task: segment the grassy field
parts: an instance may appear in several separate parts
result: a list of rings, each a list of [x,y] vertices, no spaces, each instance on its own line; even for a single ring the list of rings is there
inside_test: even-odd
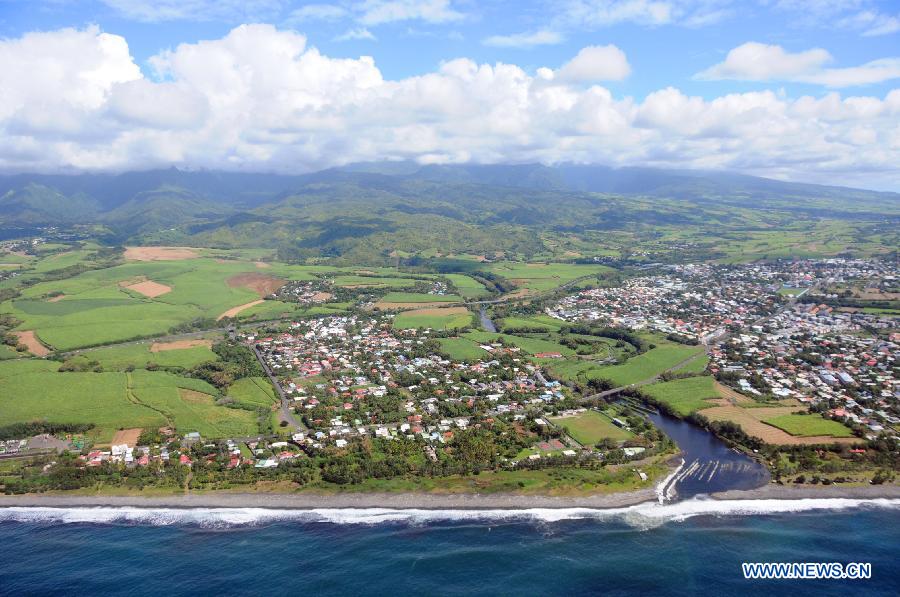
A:
[[[817,415],[787,414],[763,420],[763,422],[783,430],[791,435],[804,437],[810,436],[853,437],[851,430],[839,422],[825,419]]]
[[[255,407],[270,407],[276,400],[275,392],[267,378],[261,377],[253,377],[249,378],[243,378],[238,380],[228,388],[227,395],[240,403]]]
[[[612,439],[616,441],[623,441],[634,436],[630,432],[615,425],[610,418],[605,415],[591,410],[576,416],[564,417],[557,417],[549,419],[555,424],[567,430],[570,436],[581,444],[591,446],[606,438]]]
[[[565,323],[546,315],[538,315],[530,317],[509,317],[504,319],[499,322],[499,327],[501,330],[512,329],[537,329],[551,331],[558,331]]]
[[[218,356],[207,347],[199,346],[181,349],[156,352],[150,350],[152,343],[148,343],[96,349],[85,351],[79,354],[86,360],[97,360],[105,370],[123,370],[130,366],[137,368],[145,368],[148,363],[154,363],[160,366],[190,368],[204,362],[218,360]]]
[[[559,353],[563,355],[574,355],[574,350],[550,340],[529,337],[476,330],[465,333],[463,336],[476,342],[484,344],[496,342],[499,337],[506,343],[519,347],[525,352],[532,355],[540,353]]]
[[[611,270],[605,266],[597,265],[581,265],[562,263],[529,263],[499,262],[490,265],[485,269],[510,280],[520,288],[532,293],[536,293],[551,290],[584,276],[588,276]]]
[[[480,283],[474,279],[468,276],[460,274],[445,274],[444,277],[450,280],[456,288],[461,296],[467,299],[471,299],[483,297],[489,294],[486,288]]]
[[[466,338],[459,337],[453,338],[442,338],[438,339],[443,352],[453,359],[467,361],[474,361],[488,356],[488,353],[481,348],[474,342]]]
[[[394,320],[393,325],[399,329],[422,328],[430,328],[440,330],[464,328],[472,324],[474,320],[473,314],[463,307],[452,307],[450,308],[434,308],[406,311],[397,315]]]
[[[695,354],[703,352],[703,347],[695,347],[657,341],[657,347],[644,353],[630,358],[624,364],[599,367],[587,373],[589,377],[607,379],[619,386],[629,385],[653,378]]]
[[[58,362],[20,359],[0,362],[0,387],[12,389],[0,393],[0,422],[4,424],[42,420],[57,423],[90,423],[96,426],[87,434],[96,441],[108,443],[117,429],[130,427],[153,428],[171,424],[181,431],[199,431],[206,437],[252,434],[257,432],[256,416],[253,412],[214,405],[216,389],[200,380],[184,378],[167,373],[137,370],[132,373],[114,372],[92,373],[58,372]]]
[[[707,400],[721,397],[715,387],[713,378],[708,376],[702,376],[675,380],[667,382],[651,384],[642,388],[642,390],[656,400],[672,407],[679,415],[686,416],[704,408],[708,408],[715,405]]]

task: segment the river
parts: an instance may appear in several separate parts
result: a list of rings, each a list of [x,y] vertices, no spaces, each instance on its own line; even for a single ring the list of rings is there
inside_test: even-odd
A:
[[[480,314],[480,321],[482,328],[489,332],[497,332],[497,329],[495,325],[492,321],[487,315],[485,306],[481,306],[479,316]]]
[[[668,498],[686,499],[700,494],[706,494],[734,489],[750,489],[762,486],[769,482],[770,476],[766,467],[748,456],[729,447],[709,432],[692,424],[662,413],[648,415],[651,421],[677,443],[683,454],[684,463],[665,487],[665,493]]]

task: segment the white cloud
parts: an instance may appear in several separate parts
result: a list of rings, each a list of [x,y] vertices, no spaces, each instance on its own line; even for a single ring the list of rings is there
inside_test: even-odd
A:
[[[616,96],[600,85],[566,84],[562,72],[543,68],[534,75],[514,64],[479,64],[464,58],[448,61],[432,73],[386,81],[372,58],[335,59],[307,46],[304,35],[264,25],[239,26],[220,39],[182,44],[151,59],[159,78],[144,78],[130,56],[125,39],[93,29],[36,33],[0,42],[0,161],[0,171],[119,170],[168,166],[297,172],[357,161],[412,158],[425,162],[573,162],[670,167],[730,169],[819,182],[900,188],[900,89],[879,97],[844,97],[836,93],[792,99],[771,91],[733,94],[711,99],[692,97],[675,88],[661,89],[640,100]],[[571,63],[573,80],[611,76],[589,59],[583,71],[578,56]]]
[[[362,28],[356,28],[350,29],[335,38],[335,41],[366,40],[371,41],[375,41],[378,39],[368,29],[360,27]]]
[[[496,35],[485,38],[482,43],[485,45],[497,47],[529,48],[541,45],[553,45],[561,43],[564,39],[560,33],[548,30],[539,30],[533,32],[521,33],[506,35]]]
[[[820,84],[830,87],[843,87],[884,82],[900,77],[900,58],[887,58],[872,61],[856,67],[836,68],[824,68],[834,59],[826,50],[819,48],[793,53],[785,51],[782,46],[748,42],[731,50],[724,61],[696,74],[695,79],[707,80],[787,81]]]
[[[623,23],[632,23],[650,26],[657,26],[675,24],[691,27],[705,26],[718,22],[732,14],[731,0],[567,0],[559,19],[573,27],[590,28],[611,26]]]
[[[307,4],[290,12],[288,19],[288,23],[300,23],[318,20],[328,21],[339,20],[348,16],[349,12],[346,8],[338,5],[328,4]]]
[[[360,14],[359,21],[367,25],[376,25],[398,21],[419,20],[429,23],[443,23],[461,20],[465,16],[451,6],[451,0],[365,0],[355,7]]]
[[[554,75],[555,80],[566,82],[592,82],[608,80],[616,81],[624,79],[630,74],[631,69],[624,52],[614,45],[605,46],[589,46],[582,49],[573,59],[562,66]]]
[[[900,31],[900,12],[883,12],[877,0],[761,0],[762,5],[773,5],[778,10],[791,13],[793,24],[804,24],[809,26],[855,30],[864,36],[877,36],[890,34]]]
[[[100,0],[127,18],[144,22],[158,22],[182,20],[206,21],[217,20],[254,20],[276,15],[280,10],[282,2],[278,0]]]

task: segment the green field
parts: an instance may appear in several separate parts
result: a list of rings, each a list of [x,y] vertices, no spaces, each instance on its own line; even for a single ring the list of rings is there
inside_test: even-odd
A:
[[[437,339],[441,346],[442,351],[452,359],[466,361],[474,361],[488,356],[488,353],[481,348],[474,342],[466,338],[459,337],[453,338],[443,338]]]
[[[562,263],[530,263],[498,262],[491,265],[485,269],[491,272],[502,276],[516,283],[519,288],[528,290],[534,293],[552,290],[560,286],[582,277],[612,270],[607,267],[599,265],[581,265]]]
[[[574,350],[550,340],[500,333],[475,330],[463,334],[463,336],[476,342],[483,344],[489,344],[501,339],[507,344],[513,345],[518,347],[523,351],[531,355],[542,353],[559,353],[563,355],[574,355]]]
[[[87,434],[96,441],[108,442],[117,429],[130,427],[153,428],[171,424],[181,431],[199,431],[208,438],[257,433],[256,413],[214,405],[216,390],[201,380],[180,377],[169,373],[137,370],[132,373],[112,372],[94,373],[58,372],[59,363],[29,359],[0,362],[0,385],[5,389],[0,395],[0,423],[5,424],[44,420],[55,423],[89,423],[97,426]],[[180,389],[194,391],[186,393]]]
[[[137,368],[145,368],[148,363],[154,363],[160,366],[190,368],[204,362],[218,360],[218,356],[208,348],[204,346],[198,346],[189,348],[156,352],[150,352],[151,342],[146,343],[88,350],[79,353],[79,357],[85,360],[95,360],[99,361],[104,370],[123,370],[130,366]]]
[[[836,421],[825,419],[818,415],[794,414],[788,414],[766,419],[762,422],[778,428],[794,436],[820,436],[843,437],[853,437],[852,431],[847,427]]]
[[[430,328],[438,330],[457,329],[472,325],[474,318],[473,314],[467,311],[463,312],[451,311],[444,312],[439,308],[418,311],[406,311],[397,315],[394,320],[393,326],[399,329],[422,328]]]
[[[566,417],[557,417],[549,419],[555,424],[567,430],[571,437],[583,445],[592,446],[603,439],[608,438],[617,441],[624,441],[634,436],[630,432],[615,425],[608,416],[592,410],[576,416]]]
[[[501,330],[512,329],[535,329],[551,331],[557,331],[561,329],[564,324],[564,322],[545,315],[539,315],[530,317],[511,317],[505,318],[500,321],[498,326]]]
[[[624,364],[599,367],[588,373],[589,378],[600,378],[609,380],[618,386],[629,385],[650,379],[662,373],[694,355],[704,351],[703,347],[695,347],[657,341],[657,347],[646,352],[628,359]]]
[[[228,388],[227,395],[240,403],[255,407],[270,407],[276,400],[275,392],[267,378],[261,377],[253,377],[249,378],[243,378],[238,380]]]
[[[674,409],[679,415],[686,416],[704,408],[708,408],[716,405],[706,400],[720,397],[714,385],[714,378],[707,376],[700,376],[653,384],[643,387],[641,390],[657,401],[668,405]]]
[[[479,282],[468,276],[460,274],[445,274],[444,277],[450,280],[456,288],[461,296],[467,299],[471,299],[483,297],[489,294],[486,288]]]

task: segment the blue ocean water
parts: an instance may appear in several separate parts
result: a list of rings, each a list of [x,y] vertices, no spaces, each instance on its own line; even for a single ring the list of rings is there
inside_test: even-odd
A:
[[[900,595],[900,501],[819,500],[734,502],[713,502],[695,499],[663,506],[649,504],[609,512],[585,510],[534,510],[515,513],[363,510],[283,511],[243,509],[209,510],[81,508],[61,510],[45,508],[0,509],[0,593],[7,595],[371,595],[410,593],[429,595],[691,595],[703,592],[716,595],[789,593],[796,595]],[[741,576],[742,561],[781,561],[872,562],[873,579],[858,581],[746,581]]]

